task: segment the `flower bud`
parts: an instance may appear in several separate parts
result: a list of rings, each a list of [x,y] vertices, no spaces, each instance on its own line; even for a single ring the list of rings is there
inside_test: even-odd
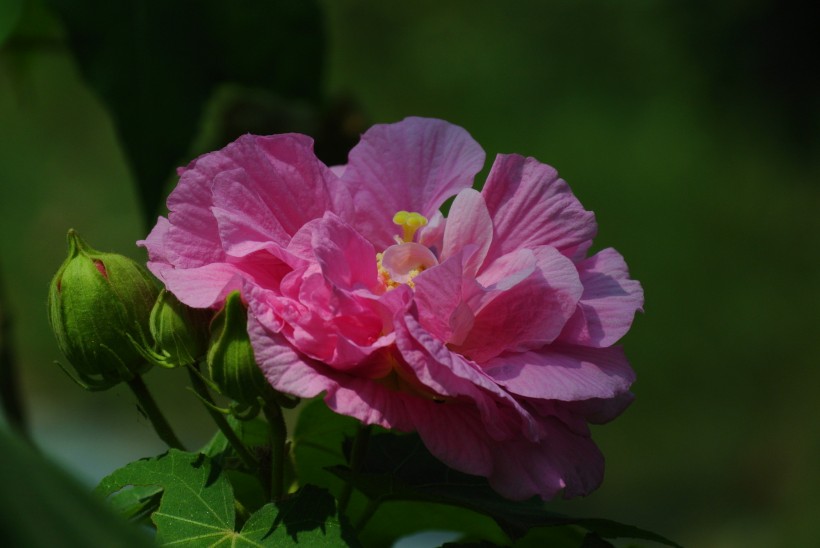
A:
[[[151,361],[163,367],[176,367],[194,364],[205,357],[208,345],[208,324],[213,312],[209,309],[194,309],[182,303],[171,293],[163,289],[158,296],[150,315],[149,326],[154,342],[154,349],[146,354]]]
[[[247,313],[238,291],[227,296],[223,309],[214,318],[211,324],[211,339],[207,357],[207,363],[211,379],[217,386],[221,393],[241,404],[249,406],[256,406],[259,397],[268,398],[274,391],[264,377],[256,362],[247,330]]]
[[[128,381],[150,367],[134,346],[132,340],[143,341],[147,339],[149,318],[158,290],[150,274],[133,260],[118,254],[100,252],[90,247],[72,230],[68,230],[68,256],[51,282],[48,301],[49,319],[59,346],[77,374],[73,379],[86,389],[99,390],[108,388],[122,381]]]

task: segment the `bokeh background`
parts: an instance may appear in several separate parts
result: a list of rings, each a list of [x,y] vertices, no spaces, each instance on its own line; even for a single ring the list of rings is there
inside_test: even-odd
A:
[[[812,546],[820,534],[820,405],[816,402],[820,381],[820,73],[816,65],[816,20],[791,1],[706,2],[472,1],[173,2],[127,1],[106,8],[84,1],[2,0],[0,12],[0,256],[3,297],[1,309],[11,328],[1,342],[18,362],[27,419],[39,445],[90,485],[125,462],[162,451],[127,390],[84,394],[52,362],[61,358],[46,323],[46,287],[65,255],[65,231],[73,226],[96,247],[146,259],[133,242],[145,236],[157,204],[173,182],[171,169],[243,132],[305,131],[317,137],[317,149],[328,162],[336,162],[370,123],[396,121],[408,115],[440,117],[465,127],[489,153],[518,152],[556,166],[587,208],[596,212],[600,228],[596,249],[612,246],[621,251],[646,291],[646,306],[624,343],[638,376],[635,403],[622,418],[593,432],[608,459],[604,487],[585,499],[554,503],[556,511],[605,517],[654,530],[690,547]],[[199,444],[211,433],[208,421],[179,375],[161,370],[147,377],[186,443]]]

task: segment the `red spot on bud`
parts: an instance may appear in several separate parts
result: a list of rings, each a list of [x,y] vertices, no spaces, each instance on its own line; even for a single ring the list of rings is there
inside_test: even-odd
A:
[[[59,293],[61,293],[61,290],[62,278],[59,278],[57,281],[56,286],[58,294]]]
[[[104,278],[108,279],[107,272],[104,264],[101,260],[97,259],[93,260],[95,266]],[[59,286],[58,289],[59,291]]]

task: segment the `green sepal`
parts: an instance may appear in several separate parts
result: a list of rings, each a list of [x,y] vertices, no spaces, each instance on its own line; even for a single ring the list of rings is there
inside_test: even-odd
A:
[[[275,398],[274,390],[265,378],[255,360],[253,350],[247,329],[247,312],[239,292],[235,291],[228,295],[222,308],[213,319],[211,325],[211,340],[207,355],[208,372],[212,381],[216,384],[219,392],[241,404],[251,406],[256,405],[259,397],[264,399]]]

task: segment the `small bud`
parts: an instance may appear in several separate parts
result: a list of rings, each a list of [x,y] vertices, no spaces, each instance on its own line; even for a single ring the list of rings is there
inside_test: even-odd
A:
[[[170,368],[194,364],[205,357],[208,345],[208,324],[213,313],[211,309],[194,309],[182,303],[171,293],[163,289],[158,296],[150,315],[149,328],[155,344],[153,351],[146,352],[146,357],[157,365]]]
[[[266,399],[272,395],[273,390],[264,377],[256,362],[247,330],[247,312],[238,292],[232,292],[226,299],[224,307],[214,318],[211,324],[211,341],[207,356],[207,362],[210,378],[217,386],[221,393],[246,406],[256,406],[260,397]]]
[[[68,256],[53,279],[50,287],[48,303],[49,319],[61,350],[75,370],[77,382],[83,387],[94,390],[106,389],[122,381],[128,381],[150,368],[131,340],[146,341],[150,311],[159,292],[150,274],[133,260],[118,254],[100,252],[90,247],[71,229],[68,233]]]

